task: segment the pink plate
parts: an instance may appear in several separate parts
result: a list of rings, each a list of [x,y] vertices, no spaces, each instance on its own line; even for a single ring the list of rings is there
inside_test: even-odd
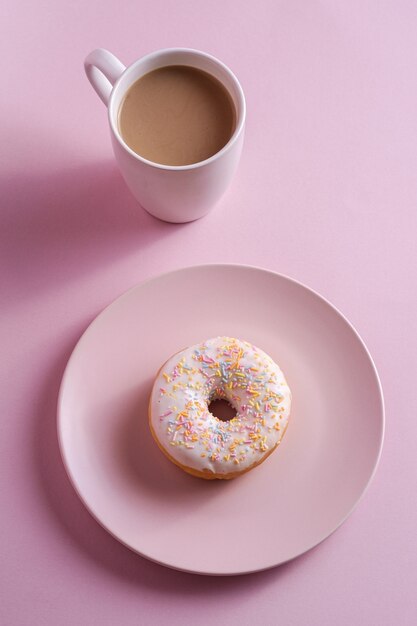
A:
[[[297,557],[329,536],[349,515],[369,484],[377,465],[383,441],[384,415],[382,391],[376,370],[367,349],[348,321],[327,301],[303,285],[271,271],[239,265],[209,265],[181,269],[147,281],[118,298],[95,319],[79,341],[69,361],[62,381],[58,411],[59,440],[65,465],[77,493],[98,522],[126,546],[149,559],[171,567],[196,573],[226,575],[247,573],[272,567]],[[289,428],[279,449],[259,467],[233,481],[206,481],[192,477],[170,463],[157,448],[148,430],[147,407],[152,381],[159,367],[169,356],[187,346],[220,334],[246,339],[268,352],[284,370],[293,394],[293,408]]]

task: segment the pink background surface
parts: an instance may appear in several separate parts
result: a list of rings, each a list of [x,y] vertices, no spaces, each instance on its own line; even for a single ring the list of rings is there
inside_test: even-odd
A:
[[[228,624],[415,624],[417,616],[417,563],[416,346],[417,113],[417,9],[414,2],[211,2],[197,0],[102,2],[9,1],[2,5],[1,176],[0,250],[1,298],[0,541],[1,624]],[[145,278],[175,267],[213,261],[239,262],[265,266],[307,283],[337,305],[360,331],[376,361],[385,391],[387,420],[385,449],[374,483],[348,522],[320,547],[281,568],[241,578],[210,579],[170,571],[139,558],[107,535],[84,509],[67,480],[57,449],[55,408],[62,371],[78,337],[98,312],[120,293]],[[127,192],[113,161],[104,107],[83,76],[82,59],[94,47],[105,46],[127,63],[154,49],[177,45],[201,48],[223,59],[240,77],[248,102],[247,138],[239,173],[220,205],[202,221],[181,226],[160,223],[144,213]]]

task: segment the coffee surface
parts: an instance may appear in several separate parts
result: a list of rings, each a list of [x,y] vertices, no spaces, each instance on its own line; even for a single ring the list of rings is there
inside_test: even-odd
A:
[[[159,68],[144,75],[129,88],[120,106],[118,122],[121,135],[126,144],[139,155],[151,161],[165,165],[187,165],[202,161],[217,153],[230,140],[235,128],[235,109],[229,93],[221,83],[209,74],[196,68],[178,65]]]

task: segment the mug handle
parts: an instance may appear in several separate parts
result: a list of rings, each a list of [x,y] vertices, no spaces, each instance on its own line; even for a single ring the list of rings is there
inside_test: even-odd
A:
[[[96,92],[105,105],[107,106],[112,89],[114,84],[126,68],[112,53],[105,49],[100,48],[92,51],[86,58],[84,62],[85,71],[90,82]]]

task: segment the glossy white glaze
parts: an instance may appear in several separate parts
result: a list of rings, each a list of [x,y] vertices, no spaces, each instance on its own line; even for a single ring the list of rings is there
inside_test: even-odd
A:
[[[263,351],[247,342],[227,337],[217,337],[191,347],[171,357],[162,368],[154,383],[150,405],[150,417],[152,430],[159,443],[179,464],[198,471],[219,474],[227,474],[243,471],[258,463],[280,442],[288,422],[291,403],[291,393],[282,372],[276,363]],[[236,417],[226,422],[221,421],[209,411],[209,403],[216,398],[226,399],[236,410]]]

